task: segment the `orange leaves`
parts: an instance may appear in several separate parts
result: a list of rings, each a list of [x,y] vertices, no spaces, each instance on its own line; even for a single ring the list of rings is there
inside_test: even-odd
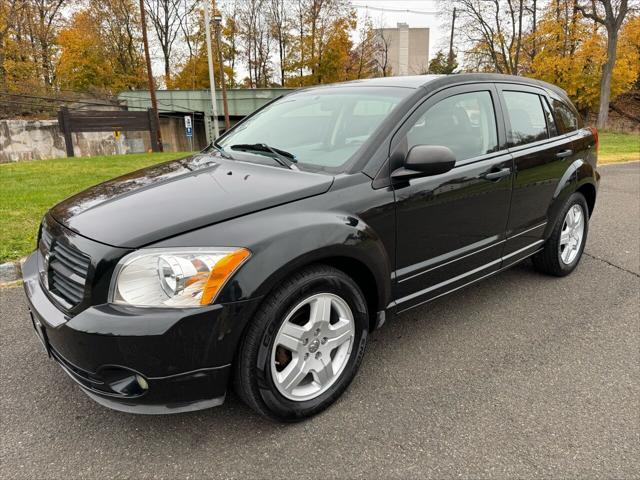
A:
[[[565,90],[580,109],[598,108],[602,67],[606,60],[606,33],[603,27],[573,11],[571,0],[556,0],[547,6],[542,19],[538,25],[536,35],[530,34],[526,40],[529,49],[535,42],[536,52],[534,57],[529,59],[526,68],[527,75],[556,84]],[[612,99],[630,88],[640,74],[640,55],[639,40],[640,22],[637,16],[629,18],[622,30],[617,48],[617,60],[614,68],[611,87],[611,95]]]
[[[140,50],[140,40],[137,30],[137,19],[130,12],[135,10],[131,0],[93,0],[86,8],[76,12],[65,27],[59,33],[57,41],[60,53],[56,66],[56,76],[58,84],[64,88],[83,91],[94,90],[114,93],[129,88],[142,86],[145,82],[145,75]]]

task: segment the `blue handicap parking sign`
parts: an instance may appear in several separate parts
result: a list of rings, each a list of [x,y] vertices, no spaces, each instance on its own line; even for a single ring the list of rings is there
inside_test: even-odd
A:
[[[186,135],[187,137],[191,137],[193,136],[192,133],[192,127],[187,127],[186,130]]]

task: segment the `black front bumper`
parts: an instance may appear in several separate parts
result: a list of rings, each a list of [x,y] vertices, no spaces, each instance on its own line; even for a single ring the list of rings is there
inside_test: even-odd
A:
[[[243,329],[258,303],[258,299],[191,309],[170,309],[136,308],[105,304],[91,306],[73,316],[64,313],[53,303],[39,281],[38,269],[39,253],[35,251],[23,265],[24,286],[34,327],[48,353],[91,398],[110,408],[135,413],[170,413],[203,409],[221,404],[225,398],[231,363]]]

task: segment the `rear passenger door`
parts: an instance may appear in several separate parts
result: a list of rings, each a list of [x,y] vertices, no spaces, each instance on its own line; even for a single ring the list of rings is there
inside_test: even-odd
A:
[[[559,181],[575,155],[570,136],[558,135],[558,130],[546,91],[540,88],[510,84],[498,84],[504,117],[509,150],[513,156],[515,174],[510,211],[506,234],[507,238],[503,255],[503,267],[513,264],[541,248],[548,221],[548,211],[551,204]]]

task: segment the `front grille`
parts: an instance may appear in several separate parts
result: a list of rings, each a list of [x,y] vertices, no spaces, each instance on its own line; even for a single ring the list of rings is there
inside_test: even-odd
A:
[[[41,232],[40,250],[44,259],[44,274],[47,280],[46,285],[48,289],[57,299],[61,300],[62,306],[68,309],[72,308],[80,304],[84,297],[86,283],[90,265],[90,258],[86,255],[60,238],[55,238],[44,227]]]
[[[41,233],[41,237],[40,241],[44,243],[46,245],[47,249],[50,249],[52,241],[52,237],[48,230],[44,228],[44,225],[40,233]]]

